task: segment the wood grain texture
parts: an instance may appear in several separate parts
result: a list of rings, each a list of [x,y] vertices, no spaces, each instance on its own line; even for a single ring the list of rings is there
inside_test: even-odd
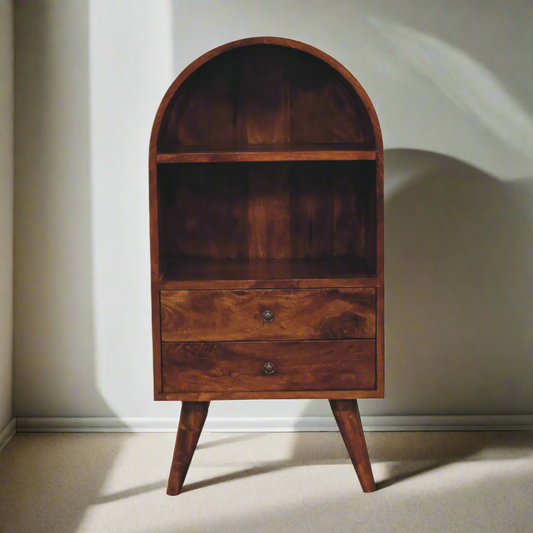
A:
[[[196,70],[181,86],[167,112],[169,116],[165,123],[164,142],[159,148],[164,151],[165,143],[177,143],[188,146],[230,142],[237,146],[245,139],[245,144],[304,143],[323,143],[373,141],[373,131],[366,107],[359,105],[357,94],[349,82],[328,64],[303,51],[270,44],[257,44],[232,50],[210,60]]]
[[[246,128],[246,136],[248,144],[257,145],[283,143],[289,143],[291,134],[290,109],[291,87],[289,82],[291,65],[283,49],[279,47],[259,45],[252,49],[242,48],[232,52],[240,55],[240,101],[235,103],[235,114],[245,114]],[[179,106],[179,100],[176,105]]]
[[[385,317],[384,252],[384,170],[383,151],[381,150],[377,153],[376,166],[376,231],[375,254],[376,262],[374,270],[381,282],[377,290],[377,330],[376,334],[377,348],[377,362],[378,374],[377,383],[380,397],[384,397],[385,372]]]
[[[356,399],[384,397],[384,306],[383,143],[378,119],[369,97],[351,73],[325,53],[301,42],[271,37],[258,37],[228,43],[203,55],[185,69],[168,89],[156,113],[150,141],[150,223],[153,339],[154,343],[154,398],[184,401],[167,493],[180,493],[211,400],[306,398],[328,398],[364,490],[375,490]],[[267,308],[275,312],[274,323],[264,323],[260,314]],[[274,364],[274,374],[266,375],[262,367],[267,360]],[[169,344],[165,339],[188,341]]]
[[[360,417],[357,400],[330,400],[331,407],[345,444],[364,492],[374,492],[376,489]]]
[[[183,402],[171,467],[167,488],[167,494],[173,496],[180,494],[196,447],[208,413],[209,402]]]
[[[291,257],[290,207],[289,180],[289,173],[290,167],[286,165],[270,164],[272,165],[254,165],[250,170],[248,182],[248,258],[253,259],[285,259]]]
[[[291,145],[246,145],[235,147],[223,148],[199,146],[190,147],[186,146],[165,146],[165,152],[159,153],[156,158],[158,163],[182,163],[239,162],[324,161],[343,161],[376,160],[376,152],[371,148],[366,148],[366,143],[337,143],[339,144]]]
[[[187,291],[161,291],[161,329],[163,342],[262,340],[341,339],[375,338],[376,301],[374,288],[355,289],[285,290]],[[265,322],[262,315],[267,310],[274,312],[274,320],[269,323]]]
[[[248,169],[238,164],[206,166],[202,165],[188,164],[170,168],[166,177],[166,200],[168,204],[164,230],[168,235],[169,257],[183,256],[195,258],[228,259],[244,259],[248,257],[247,241],[248,227]]]
[[[156,288],[153,287],[151,292],[152,330],[153,362],[153,373],[154,391],[155,399],[162,391],[162,382],[161,349],[161,337],[160,314],[160,291]]]
[[[187,343],[167,343],[163,345],[163,392],[168,393],[206,392],[289,391],[354,390],[376,389],[375,360],[375,341],[356,341],[261,342]],[[275,369],[271,376],[264,373],[264,364],[271,362]]]
[[[364,259],[374,274],[376,267],[375,253],[376,217],[375,198],[376,194],[375,162],[318,161],[314,162],[286,162],[159,165],[159,188],[161,192],[159,203],[159,245],[161,262],[158,270],[164,273],[167,263],[176,259],[290,259],[329,258]]]
[[[372,175],[374,169],[368,165],[359,165],[360,179],[354,179],[352,170],[344,166],[339,167],[333,185],[335,189],[334,194],[334,256],[349,256],[364,257],[368,265],[367,244],[373,229],[368,226],[377,222],[370,216],[371,207],[369,203],[369,198],[375,181]],[[371,261],[374,266],[376,261]]]
[[[169,262],[161,280],[157,284],[158,289],[228,289],[269,288],[325,288],[379,286],[380,280],[369,269],[364,259],[342,258],[316,259],[290,259],[231,261],[193,260],[184,258]]]
[[[357,104],[364,108],[370,119],[370,126],[373,133],[376,149],[382,150],[382,141],[380,125],[376,113],[368,95],[352,74],[336,60],[324,52],[306,44],[293,40],[275,37],[255,37],[231,42],[209,51],[189,65],[176,79],[167,91],[158,109],[152,130],[150,146],[156,148],[159,140],[164,143],[166,141],[161,134],[166,131],[168,123],[168,109],[172,109],[176,98],[185,82],[201,67],[211,60],[231,50],[262,44],[274,45],[302,51],[323,61],[339,73],[341,77],[345,79],[355,92],[358,98]]]
[[[315,391],[310,390],[296,391],[248,391],[242,392],[236,391],[208,392],[173,392],[169,393],[163,392],[155,394],[155,401],[216,401],[239,400],[262,400],[301,399],[337,399],[342,400],[383,398],[383,394],[376,389],[364,390],[337,390]]]
[[[293,258],[333,257],[334,253],[334,230],[333,217],[334,199],[332,183],[329,178],[337,173],[332,169],[338,167],[334,163],[324,162],[308,162],[293,165],[294,171],[290,185],[291,235],[291,249]]]

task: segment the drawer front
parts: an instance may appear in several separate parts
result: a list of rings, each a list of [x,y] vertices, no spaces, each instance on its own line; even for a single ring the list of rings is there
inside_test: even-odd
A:
[[[205,343],[170,343],[162,345],[162,365],[163,393],[189,392],[239,392],[274,391],[372,390],[376,388],[376,361],[375,342],[367,340],[345,340],[341,341]]]
[[[265,340],[363,339],[375,337],[376,309],[375,288],[351,289],[281,290],[216,290],[212,291],[194,290],[161,291],[161,330],[163,342]]]

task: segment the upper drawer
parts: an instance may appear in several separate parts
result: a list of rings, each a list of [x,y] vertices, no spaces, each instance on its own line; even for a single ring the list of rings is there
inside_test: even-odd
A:
[[[161,328],[162,342],[260,340],[350,339],[375,337],[376,301],[374,288],[351,289],[281,290],[215,290],[211,291],[195,290],[161,291]]]

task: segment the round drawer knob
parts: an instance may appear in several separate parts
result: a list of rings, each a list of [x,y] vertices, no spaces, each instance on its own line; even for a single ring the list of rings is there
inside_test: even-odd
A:
[[[270,310],[265,310],[262,314],[263,321],[269,323],[273,321],[274,319],[274,313]]]
[[[268,362],[263,365],[264,373],[270,375],[274,373],[275,371],[275,367],[273,363],[269,362]]]

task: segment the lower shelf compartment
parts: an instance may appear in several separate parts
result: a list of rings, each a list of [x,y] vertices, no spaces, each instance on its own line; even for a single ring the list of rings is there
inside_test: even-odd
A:
[[[162,348],[162,373],[163,393],[192,393],[312,391],[329,391],[376,390],[376,346],[374,340],[337,341],[263,342],[183,343],[163,343]]]
[[[269,282],[277,282],[276,287],[282,287],[284,283],[290,285],[295,283],[299,286],[329,286],[332,280],[345,280],[345,286],[376,286],[377,278],[364,259],[346,258],[331,258],[329,259],[276,259],[254,260],[196,260],[186,259],[170,261],[167,266],[159,283],[160,288],[210,288],[223,287],[232,281],[234,286],[253,287],[268,286]]]

